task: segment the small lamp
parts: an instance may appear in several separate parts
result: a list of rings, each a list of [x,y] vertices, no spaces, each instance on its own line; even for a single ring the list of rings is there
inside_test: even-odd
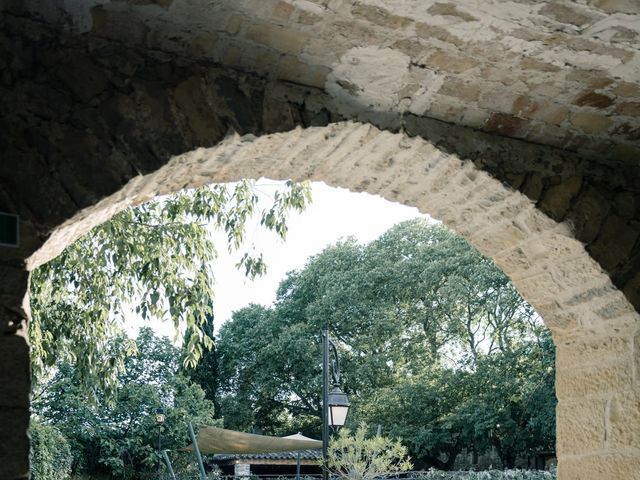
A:
[[[164,409],[162,407],[158,408],[157,407],[155,414],[156,424],[160,425],[164,423],[165,419],[165,413]]]
[[[328,395],[329,425],[333,428],[338,428],[344,426],[350,406],[350,403],[346,394],[340,390],[339,385],[334,385]]]

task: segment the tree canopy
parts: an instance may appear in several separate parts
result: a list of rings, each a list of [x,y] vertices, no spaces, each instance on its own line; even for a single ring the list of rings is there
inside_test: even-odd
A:
[[[189,445],[189,441],[185,425],[189,420],[195,425],[215,425],[213,402],[205,398],[205,393],[199,385],[191,381],[184,375],[181,360],[184,354],[166,338],[157,338],[149,328],[142,328],[136,340],[138,347],[137,353],[125,358],[125,369],[117,376],[121,386],[114,397],[97,394],[93,402],[88,401],[84,389],[79,386],[78,369],[69,362],[59,363],[56,375],[36,387],[32,403],[37,423],[54,426],[73,451],[73,473],[109,473],[113,479],[144,478],[143,472],[155,471],[159,461],[157,453],[159,428],[155,423],[154,411],[161,406],[165,408],[167,418],[162,426],[162,448],[172,450]],[[192,462],[192,456],[174,455],[175,468],[183,468]],[[42,450],[36,444],[33,451],[42,456]]]
[[[203,326],[213,314],[215,272],[210,268],[218,247],[211,238],[211,227],[226,232],[227,249],[240,249],[248,220],[254,212],[260,214],[260,224],[284,238],[287,232],[286,217],[291,210],[302,210],[310,199],[310,190],[307,184],[288,182],[284,188],[276,192],[272,204],[261,212],[256,212],[258,197],[253,182],[245,180],[234,184],[219,184],[182,192],[122,211],[68,247],[56,258],[35,270],[32,274],[30,296],[32,316],[29,331],[35,374],[41,374],[47,367],[64,362],[73,362],[79,380],[90,389],[97,387],[113,395],[118,385],[118,375],[124,370],[126,357],[135,352],[135,342],[124,339],[116,343],[130,307],[144,319],[156,318],[186,329],[187,343],[184,362],[194,366],[204,350],[212,346],[212,338]],[[266,267],[261,256],[245,252],[238,265],[250,276],[262,274]]]
[[[417,466],[451,468],[462,448],[479,452],[495,447],[506,465],[511,465],[515,455],[554,447],[555,398],[553,393],[554,353],[550,336],[531,307],[522,299],[506,276],[492,262],[445,228],[419,220],[398,224],[369,245],[360,245],[350,238],[328,248],[308,261],[303,269],[289,273],[281,283],[273,308],[252,305],[239,311],[221,328],[216,342],[217,394],[226,427],[277,434],[300,430],[309,435],[319,435],[321,363],[320,336],[323,325],[328,324],[340,351],[343,385],[352,400],[352,420],[382,425],[386,433],[403,438]]]

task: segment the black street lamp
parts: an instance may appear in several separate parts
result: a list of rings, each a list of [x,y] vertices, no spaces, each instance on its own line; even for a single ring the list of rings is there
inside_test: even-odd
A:
[[[323,433],[322,437],[323,445],[323,480],[328,480],[327,456],[328,446],[329,427],[336,430],[345,424],[350,405],[347,395],[339,388],[340,376],[339,359],[337,349],[335,345],[329,338],[327,326],[322,331],[323,357]],[[329,362],[329,345],[332,348],[334,359],[330,373]],[[331,390],[329,392],[329,376],[331,373],[333,382]]]
[[[162,456],[161,447],[161,441],[162,425],[165,420],[165,413],[164,408],[160,407],[156,409],[155,416],[155,420],[158,427],[158,448],[157,471],[157,478],[160,479],[161,477],[161,454]]]

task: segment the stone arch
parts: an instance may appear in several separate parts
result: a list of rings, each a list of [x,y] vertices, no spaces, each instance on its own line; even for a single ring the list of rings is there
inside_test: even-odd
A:
[[[133,178],[120,191],[81,211],[58,228],[40,250],[28,259],[28,268],[32,269],[54,257],[68,244],[121,209],[144,202],[154,196],[209,183],[234,181],[241,178],[306,179],[323,181],[327,184],[380,195],[387,199],[414,206],[442,221],[499,265],[511,278],[522,295],[537,309],[552,332],[557,349],[557,443],[560,479],[635,478],[640,464],[637,441],[640,437],[640,415],[638,411],[637,332],[640,318],[632,306],[574,236],[569,225],[555,222],[539,210],[529,198],[503,184],[467,161],[446,153],[420,138],[379,130],[372,125],[348,122],[256,137],[252,135],[231,135],[215,147],[198,149],[175,157],[166,165],[153,173]]]

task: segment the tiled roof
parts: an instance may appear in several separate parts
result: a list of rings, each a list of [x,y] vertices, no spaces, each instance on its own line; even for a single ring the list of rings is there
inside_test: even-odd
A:
[[[302,460],[320,460],[322,457],[322,451],[319,449],[308,449],[310,450],[290,451],[269,453],[247,454],[217,454],[210,457],[213,462],[220,461],[224,461],[236,459],[258,459],[281,460],[296,460],[299,453]]]

